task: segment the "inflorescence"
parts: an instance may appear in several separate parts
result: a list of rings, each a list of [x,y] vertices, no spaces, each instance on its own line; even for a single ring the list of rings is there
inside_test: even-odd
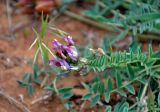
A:
[[[57,57],[57,59],[49,60],[49,64],[52,65],[59,67],[63,70],[77,70],[80,68],[77,65],[77,64],[79,60],[79,55],[75,46],[74,47],[74,42],[71,36],[66,36],[64,39],[67,44],[68,45],[64,45],[60,43],[60,42],[55,39],[52,43],[54,48],[53,49],[53,50],[55,53]]]

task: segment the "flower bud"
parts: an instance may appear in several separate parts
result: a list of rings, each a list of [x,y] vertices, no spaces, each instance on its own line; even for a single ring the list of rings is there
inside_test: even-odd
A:
[[[73,46],[74,44],[73,40],[71,36],[68,36],[63,39],[68,43],[68,46]]]
[[[103,49],[102,48],[98,48],[97,50],[100,54],[105,55],[105,53]]]

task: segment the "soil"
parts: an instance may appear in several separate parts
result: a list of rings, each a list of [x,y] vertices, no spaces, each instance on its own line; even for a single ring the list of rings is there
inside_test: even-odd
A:
[[[35,53],[35,48],[28,50],[29,47],[35,38],[35,35],[32,29],[35,26],[34,21],[30,24],[24,25],[24,27],[20,28],[14,32],[15,38],[11,35],[9,37],[8,24],[5,4],[0,4],[0,18],[0,34],[1,32],[0,39],[0,91],[3,91],[16,100],[20,102],[28,108],[32,112],[67,112],[59,98],[55,95],[53,95],[52,99],[46,102],[36,103],[37,104],[32,104],[33,101],[42,96],[46,92],[40,87],[35,85],[35,91],[33,96],[28,96],[26,89],[22,88],[15,82],[19,79],[21,79],[23,74],[28,72],[32,72],[32,67],[28,62],[32,61]],[[97,48],[101,39],[105,34],[106,31],[101,30],[96,28],[92,26],[87,25],[71,18],[66,16],[62,15],[52,23],[49,25],[53,25],[62,30],[69,33],[73,38],[76,44],[83,45],[81,46],[88,44],[89,42],[86,38],[91,38],[95,48]],[[71,86],[79,86],[82,80],[87,82],[91,81],[94,74],[90,73],[92,74],[85,76],[79,76],[79,77],[72,75],[69,77],[65,78],[58,82],[58,86],[61,87],[64,85]],[[23,110],[18,109],[12,102],[7,100],[0,94],[0,112],[20,112]],[[26,15],[18,14],[14,14],[16,15],[12,15],[12,26],[21,25],[28,22],[32,21],[30,16]],[[83,112],[103,112],[101,107],[93,108],[91,109],[89,104],[87,101]],[[52,40],[57,37],[48,32],[46,35],[46,42],[49,42],[50,47]],[[80,99],[78,97],[73,100],[76,104],[76,108],[79,109],[81,105]],[[82,89],[76,89],[74,92],[75,94],[80,95],[86,93],[86,91]],[[63,40],[58,38],[61,42]],[[38,25],[40,23],[37,21]],[[123,43],[121,42],[120,46]],[[94,38],[99,37],[101,38]]]

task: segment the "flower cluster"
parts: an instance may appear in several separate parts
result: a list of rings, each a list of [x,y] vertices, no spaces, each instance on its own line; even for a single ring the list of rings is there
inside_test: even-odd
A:
[[[78,66],[74,66],[78,63],[79,58],[77,50],[74,45],[74,41],[73,41],[71,36],[66,36],[64,39],[67,44],[68,45],[63,45],[55,39],[52,44],[53,44],[54,49],[53,47],[53,49],[55,53],[58,58],[58,59],[49,60],[49,64],[59,67],[61,67],[61,69],[66,70],[78,70]]]

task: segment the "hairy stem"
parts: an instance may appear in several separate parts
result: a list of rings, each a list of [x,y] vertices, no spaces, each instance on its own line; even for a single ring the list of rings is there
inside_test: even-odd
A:
[[[109,23],[105,24],[105,25],[92,20],[80,15],[74,13],[70,11],[67,11],[67,10],[62,13],[68,16],[78,20],[85,23],[96,27],[101,29],[113,32],[115,32],[114,26],[115,28],[116,24],[111,24]],[[160,38],[158,36],[154,35],[146,34],[148,35],[142,34],[137,34],[139,40],[145,40],[149,39],[156,40],[160,40]],[[134,33],[130,32],[128,34],[132,35]],[[120,26],[118,25],[117,25],[118,27]]]

